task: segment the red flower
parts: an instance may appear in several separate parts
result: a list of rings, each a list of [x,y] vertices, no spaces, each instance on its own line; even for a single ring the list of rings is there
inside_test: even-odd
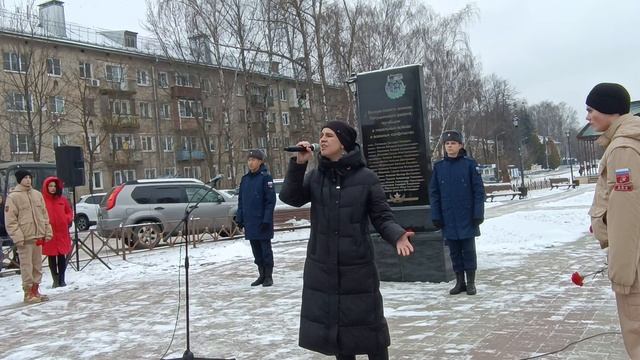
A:
[[[584,284],[583,282],[584,278],[578,273],[580,272],[574,272],[571,277],[572,282],[578,286],[583,286]]]
[[[571,281],[576,285],[579,286],[583,286],[584,284],[584,279],[587,277],[592,276],[595,278],[596,275],[601,274],[607,269],[607,266],[605,266],[600,269],[594,272],[589,273],[584,275],[582,275],[578,272],[574,272],[571,277]]]

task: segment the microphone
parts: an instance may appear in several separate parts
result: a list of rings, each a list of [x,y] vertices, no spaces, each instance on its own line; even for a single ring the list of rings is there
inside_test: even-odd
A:
[[[287,152],[305,152],[306,150],[306,148],[302,146],[288,146],[290,147],[285,147],[283,150]],[[318,151],[320,150],[320,146],[321,145],[313,143],[315,144],[310,144],[309,148],[313,151]]]

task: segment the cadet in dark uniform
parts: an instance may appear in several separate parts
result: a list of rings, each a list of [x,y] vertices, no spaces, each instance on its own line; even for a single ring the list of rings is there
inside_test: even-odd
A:
[[[237,223],[244,228],[245,238],[250,241],[255,263],[258,267],[259,277],[250,286],[256,286],[260,285],[269,286],[273,285],[272,273],[274,264],[271,240],[273,236],[273,215],[276,199],[272,176],[268,171],[264,163],[265,154],[259,149],[249,150],[247,163],[250,171],[243,176],[240,185],[237,214],[236,218]]]
[[[448,245],[453,269],[456,274],[456,285],[450,290],[450,294],[455,295],[465,291],[468,295],[476,295],[475,277],[477,266],[477,260],[475,244],[475,237],[480,235],[479,225],[484,221],[484,206],[485,196],[483,182],[478,170],[476,161],[468,157],[464,148],[462,136],[460,132],[452,130],[443,132],[442,139],[445,150],[444,159],[437,162],[433,165],[433,171],[430,183],[431,216],[434,226],[442,230],[442,234]],[[465,283],[465,272],[467,277]]]

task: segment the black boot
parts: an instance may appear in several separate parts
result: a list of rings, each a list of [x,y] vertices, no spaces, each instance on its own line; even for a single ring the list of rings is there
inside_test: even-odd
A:
[[[59,257],[58,255],[58,270],[59,286],[62,287],[68,286],[67,285],[65,281],[66,266],[67,268],[66,262],[66,258],[64,255],[60,255]]]
[[[467,290],[467,287],[465,283],[465,276],[464,272],[456,272],[456,285],[450,290],[450,294],[452,295],[456,295],[461,293],[462,292]]]
[[[59,277],[58,270],[56,262],[56,258],[51,256],[48,256],[48,260],[49,266],[53,281],[52,288],[56,288],[60,286],[59,281]]]
[[[468,295],[475,295],[476,293],[475,280],[475,275],[476,271],[474,270],[469,270],[471,271],[466,271],[467,279],[467,286],[466,291]]]
[[[259,277],[253,282],[252,281],[251,286],[257,286],[263,284],[263,283],[265,280],[265,274],[264,267],[262,266],[258,266],[259,273]]]
[[[273,281],[272,276],[273,266],[267,266],[269,267],[265,267],[265,272],[264,281],[262,285],[265,287],[271,286],[273,285]]]

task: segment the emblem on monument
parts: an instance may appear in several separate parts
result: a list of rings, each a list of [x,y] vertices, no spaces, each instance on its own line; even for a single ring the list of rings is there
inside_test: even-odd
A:
[[[406,87],[402,80],[404,75],[400,74],[391,74],[387,76],[387,81],[385,87],[385,91],[388,97],[393,100],[397,99],[401,97],[405,94]]]

